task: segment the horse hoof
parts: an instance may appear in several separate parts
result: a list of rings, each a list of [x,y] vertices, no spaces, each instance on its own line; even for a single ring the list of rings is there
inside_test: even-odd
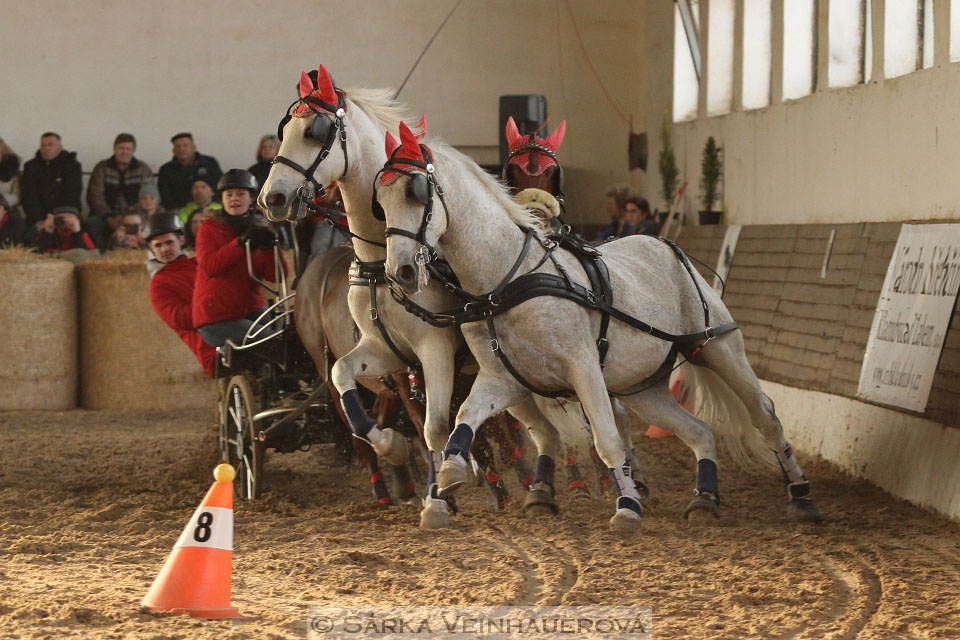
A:
[[[443,497],[451,494],[468,482],[468,472],[465,464],[453,459],[448,459],[443,462],[437,475],[438,495]]]
[[[386,461],[395,466],[400,466],[407,463],[409,456],[409,445],[406,439],[398,432],[391,428],[384,428],[382,432],[381,438],[378,442],[373,444],[374,449],[379,456],[383,457]]]
[[[610,520],[610,526],[613,531],[625,535],[633,533],[639,526],[642,520],[641,516],[631,509],[625,508],[619,508]]]
[[[794,519],[803,522],[821,522],[825,519],[820,512],[810,499],[803,498],[792,499],[788,502],[787,509],[788,515]]]
[[[436,529],[449,527],[450,523],[450,517],[447,504],[444,500],[426,499],[420,517],[420,527],[427,529]]]
[[[534,516],[557,515],[560,510],[555,500],[553,488],[543,482],[534,484],[524,499],[523,512]]]
[[[697,523],[709,524],[716,521],[719,517],[719,508],[717,502],[712,498],[706,495],[698,495],[692,499],[683,512],[683,518],[692,524]]]
[[[575,500],[582,501],[588,501],[592,499],[592,498],[588,489],[584,487],[570,487],[569,490],[570,497]]]

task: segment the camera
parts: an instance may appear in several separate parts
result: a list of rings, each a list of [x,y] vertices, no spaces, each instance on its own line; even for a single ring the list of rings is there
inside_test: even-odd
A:
[[[57,228],[64,228],[68,225],[67,221],[65,217],[61,215],[55,215],[54,218],[54,226]]]

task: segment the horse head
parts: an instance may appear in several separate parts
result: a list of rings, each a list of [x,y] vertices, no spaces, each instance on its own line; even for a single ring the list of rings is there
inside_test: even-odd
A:
[[[306,217],[309,203],[318,201],[324,197],[324,187],[344,176],[348,169],[347,142],[344,124],[347,106],[344,92],[338,89],[324,67],[319,65],[316,84],[305,71],[301,74],[299,89],[300,96],[288,109],[278,128],[281,145],[273,166],[262,188],[258,203],[272,221]]]
[[[536,131],[526,135],[520,135],[515,120],[511,117],[507,120],[506,133],[509,149],[508,162],[504,165],[502,177],[514,194],[529,188],[539,189],[558,197],[562,196],[563,190],[562,170],[556,158],[556,153],[564,138],[566,129],[565,120],[546,138],[539,138]]]

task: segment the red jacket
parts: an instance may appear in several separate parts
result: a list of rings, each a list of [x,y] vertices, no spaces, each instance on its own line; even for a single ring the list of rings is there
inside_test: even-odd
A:
[[[216,357],[216,349],[206,343],[195,329],[192,318],[192,304],[194,285],[197,269],[196,258],[185,256],[167,264],[151,261],[148,265],[153,272],[150,283],[150,298],[154,310],[167,325],[176,332],[192,351],[209,377],[213,377]]]
[[[237,235],[224,219],[225,213],[216,212],[203,222],[197,234],[196,245],[198,268],[193,295],[193,323],[196,328],[218,322],[243,318],[264,306],[260,285],[253,281],[248,274],[245,249],[238,242]],[[273,281],[275,264],[272,250],[258,249],[252,251],[253,273],[262,280]]]

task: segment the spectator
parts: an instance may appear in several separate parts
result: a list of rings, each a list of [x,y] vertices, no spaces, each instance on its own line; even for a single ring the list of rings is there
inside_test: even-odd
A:
[[[82,169],[73,152],[65,151],[62,146],[61,138],[57,133],[47,132],[41,136],[40,147],[35,157],[25,164],[21,181],[21,205],[25,214],[28,234],[34,236],[48,227],[52,229],[49,215],[56,207],[69,206],[79,212],[81,207]]]
[[[248,168],[248,169],[255,177],[261,189],[267,178],[274,160],[279,150],[280,142],[277,136],[272,134],[261,137],[256,156],[256,163]]]
[[[225,173],[217,186],[222,198],[223,210],[214,212],[201,224],[197,239],[197,254],[198,268],[193,300],[193,323],[207,344],[218,347],[229,339],[239,344],[264,308],[264,303],[257,284],[249,277],[245,247],[249,240],[254,274],[261,279],[274,280],[275,261],[272,247],[276,240],[265,219],[252,205],[259,186],[251,172],[240,169],[231,169]]]
[[[80,213],[78,208],[69,205],[55,207],[52,212],[47,214],[41,224],[40,229],[34,238],[33,244],[39,253],[49,253],[77,249],[96,250],[95,245],[87,232],[82,229]]]
[[[171,138],[174,157],[160,168],[158,182],[163,206],[170,211],[176,211],[191,201],[191,185],[198,179],[205,179],[210,185],[218,183],[222,173],[216,158],[198,153],[191,133],[181,132]]]
[[[210,214],[213,210],[205,208],[196,210],[191,213],[185,224],[185,249],[195,249],[196,245],[196,238],[202,223]]]
[[[606,210],[612,222],[595,236],[595,240],[600,241],[610,237],[620,237],[622,233],[622,229],[624,222],[624,211],[626,201],[633,196],[632,189],[627,185],[620,184],[610,187],[606,193]]]
[[[11,211],[17,209],[20,202],[20,158],[0,137],[0,195],[5,198],[7,208]]]
[[[87,225],[94,240],[102,247],[104,239],[111,235],[107,230],[106,218],[124,213],[137,202],[142,184],[152,180],[153,173],[150,167],[135,157],[136,142],[134,136],[128,133],[122,133],[116,136],[113,147],[115,153],[109,158],[98,162],[91,175],[87,191],[87,202],[90,208]]]
[[[120,216],[121,223],[112,236],[107,248],[110,250],[117,249],[143,249],[147,248],[147,242],[143,232],[143,215],[134,211],[130,211]]]
[[[625,216],[625,221],[621,233],[621,237],[632,235],[646,235],[655,236],[659,234],[660,230],[660,225],[652,216],[649,205],[646,199],[641,197],[634,197],[627,200],[624,206]]]
[[[177,212],[181,220],[185,225],[193,212],[199,209],[213,209],[218,210],[222,209],[221,204],[214,201],[214,193],[212,185],[205,179],[198,179],[193,181],[191,188],[191,192],[192,200]]]
[[[178,216],[171,213],[159,213],[150,217],[147,222],[145,233],[149,248],[153,256],[147,263],[150,279],[149,293],[152,306],[159,317],[172,329],[191,350],[209,377],[213,377],[217,350],[206,343],[194,327],[192,309],[193,293],[197,270],[197,260],[184,252],[184,227]]]
[[[16,209],[10,206],[4,194],[0,192],[0,249],[21,244],[25,226],[22,217]]]
[[[157,186],[151,182],[146,182],[141,187],[139,191],[137,204],[130,208],[127,212],[140,214],[145,221],[153,214],[166,211],[160,202],[160,193]]]

